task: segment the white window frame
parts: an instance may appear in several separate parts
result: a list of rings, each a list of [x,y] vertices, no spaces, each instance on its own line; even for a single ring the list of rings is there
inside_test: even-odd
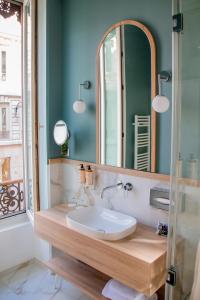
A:
[[[25,187],[26,205],[27,213],[32,223],[34,221],[33,216],[35,211],[39,210],[39,196],[38,163],[38,151],[37,147],[38,143],[37,138],[37,133],[38,135],[37,128],[38,128],[36,111],[37,107],[36,86],[36,25],[35,21],[36,5],[36,0],[25,0],[23,3],[24,11],[23,20],[23,79],[23,97],[22,97],[24,105],[23,114],[23,121],[24,127],[23,125],[24,147],[24,169]],[[27,168],[27,163],[28,159],[26,145],[27,145],[26,122],[26,112],[27,114],[26,105],[26,89],[27,85],[26,70],[27,66],[26,63],[27,53],[26,49],[27,41],[26,29],[27,29],[26,17],[25,12],[26,14],[26,7],[30,4],[31,6],[31,106],[32,118],[31,122],[32,130],[32,151],[31,155],[32,165],[32,186],[33,210],[30,210],[28,206],[28,198],[29,194],[28,187],[29,186]]]

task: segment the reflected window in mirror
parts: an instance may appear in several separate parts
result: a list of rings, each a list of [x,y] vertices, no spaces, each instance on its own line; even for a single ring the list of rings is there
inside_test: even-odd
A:
[[[101,83],[101,119],[101,163],[111,165],[117,166],[121,167],[122,155],[122,126],[121,122],[122,106],[121,83],[121,40],[120,28],[116,28],[116,29],[110,32],[101,48],[100,53],[101,75],[100,79]]]

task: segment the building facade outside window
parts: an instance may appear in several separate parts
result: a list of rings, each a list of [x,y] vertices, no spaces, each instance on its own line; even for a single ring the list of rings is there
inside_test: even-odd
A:
[[[21,77],[21,23],[17,19],[17,15],[6,18],[0,16],[0,66],[1,77],[0,75],[0,151],[0,157],[10,157],[10,166],[11,170],[7,173],[10,174],[10,179],[14,180],[23,177],[23,155],[22,132],[22,118]]]
[[[21,8],[21,6],[14,4],[9,5],[7,10],[0,10],[0,219],[21,212],[25,211],[24,190],[24,174],[23,145],[23,116],[22,93],[22,23],[19,16]],[[8,1],[4,3],[7,5]]]

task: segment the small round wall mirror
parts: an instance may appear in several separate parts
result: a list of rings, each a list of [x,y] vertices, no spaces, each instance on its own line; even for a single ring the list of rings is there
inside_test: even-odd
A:
[[[55,142],[57,145],[62,146],[69,138],[69,131],[66,123],[62,120],[61,120],[57,122],[56,123],[54,127],[54,131],[53,134]]]

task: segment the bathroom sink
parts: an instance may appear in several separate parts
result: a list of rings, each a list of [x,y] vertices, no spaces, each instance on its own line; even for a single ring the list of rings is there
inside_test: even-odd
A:
[[[98,239],[107,240],[119,240],[133,233],[136,229],[137,222],[135,218],[122,213],[107,209],[103,208],[91,207],[82,207],[74,210],[68,213],[66,217],[67,219],[67,223],[69,227],[83,233]]]

